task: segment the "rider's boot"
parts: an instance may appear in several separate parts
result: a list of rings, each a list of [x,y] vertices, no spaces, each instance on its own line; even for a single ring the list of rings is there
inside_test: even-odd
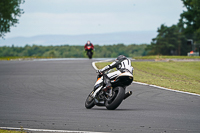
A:
[[[110,82],[108,83],[107,84],[103,89],[104,92],[107,92],[110,88],[111,90],[111,83]]]
[[[104,84],[106,84],[106,85],[103,89],[104,92],[107,92],[107,90],[111,89],[111,82],[108,76],[105,74],[106,75],[102,75],[104,76],[103,79]]]

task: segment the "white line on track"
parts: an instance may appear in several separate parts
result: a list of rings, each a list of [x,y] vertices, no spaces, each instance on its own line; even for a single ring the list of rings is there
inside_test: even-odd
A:
[[[154,85],[147,84],[145,83],[137,82],[133,81],[132,83],[143,85],[149,86],[161,89],[175,92],[187,94],[196,96],[200,96],[199,94],[192,93],[188,92],[180,91],[171,89],[158,86]],[[99,70],[98,69],[95,64],[95,63],[100,62],[107,62],[112,60],[105,60],[103,61],[98,61],[92,62],[92,65],[95,70]]]
[[[154,85],[149,85],[149,86],[161,89],[175,92],[187,94],[196,96],[200,96],[199,94],[198,94],[187,92],[176,90],[171,89],[158,86]]]
[[[98,69],[95,64],[95,63],[102,62],[109,62],[114,60],[115,59],[110,59],[108,60],[98,61],[92,62],[92,65],[95,70],[99,70]]]
[[[109,133],[107,132],[98,132],[84,131],[77,131],[63,130],[56,130],[42,129],[35,129],[25,128],[21,128],[7,127],[0,127],[0,129],[7,130],[22,130],[36,132],[48,132],[63,133]]]

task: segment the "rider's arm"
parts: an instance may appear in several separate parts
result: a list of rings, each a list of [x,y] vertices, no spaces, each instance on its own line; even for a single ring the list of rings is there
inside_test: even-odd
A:
[[[100,72],[104,72],[109,70],[118,66],[121,62],[117,61],[115,61],[109,65],[106,66],[100,70],[98,71]]]
[[[93,50],[94,48],[94,46],[91,42],[91,46]]]

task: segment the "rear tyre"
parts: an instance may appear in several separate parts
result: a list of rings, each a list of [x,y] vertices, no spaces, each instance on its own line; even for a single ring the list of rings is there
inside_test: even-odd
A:
[[[85,107],[88,109],[90,109],[95,106],[94,99],[92,96],[92,95],[94,92],[93,90],[88,96],[85,102]]]
[[[122,87],[117,87],[113,89],[113,95],[110,99],[105,102],[105,105],[108,110],[114,110],[120,105],[124,98],[125,93],[125,89]]]
[[[92,52],[91,51],[87,51],[89,52],[87,53],[90,60],[91,58],[92,60]]]

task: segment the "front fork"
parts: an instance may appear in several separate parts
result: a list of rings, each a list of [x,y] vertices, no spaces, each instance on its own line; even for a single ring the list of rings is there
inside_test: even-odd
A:
[[[100,87],[96,89],[92,95],[92,96],[94,99],[97,94],[102,88],[102,86],[100,86]]]
[[[95,90],[93,94],[91,95],[95,100],[96,103],[102,102],[102,100],[105,101],[110,99],[113,95],[113,93],[112,88],[105,92],[104,90],[103,92],[103,88],[101,85],[99,88]]]

